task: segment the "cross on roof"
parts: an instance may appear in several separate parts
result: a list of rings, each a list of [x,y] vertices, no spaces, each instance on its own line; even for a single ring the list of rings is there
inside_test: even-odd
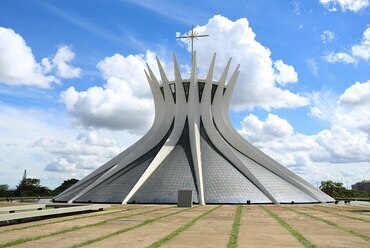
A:
[[[207,37],[210,35],[201,35],[194,31],[194,25],[192,25],[192,28],[190,32],[188,32],[188,34],[184,36],[179,36],[175,38],[180,39],[186,39],[186,41],[191,42],[192,61],[193,63],[194,46],[194,44],[193,43],[201,37]]]

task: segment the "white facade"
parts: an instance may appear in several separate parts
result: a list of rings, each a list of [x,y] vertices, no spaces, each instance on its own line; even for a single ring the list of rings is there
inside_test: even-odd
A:
[[[233,89],[239,74],[238,65],[226,85],[226,80],[231,60],[227,64],[219,80],[214,82],[213,75],[216,55],[213,58],[206,79],[198,79],[195,52],[190,79],[182,79],[175,55],[174,58],[174,81],[169,81],[159,61],[158,65],[161,77],[161,82],[156,78],[149,66],[146,75],[154,97],[155,109],[155,120],[150,130],[136,143],[56,197],[54,201],[77,202],[147,203],[176,203],[178,190],[193,190],[193,201],[200,204],[215,203],[281,203],[289,203],[330,202],[334,200],[280,164],[246,141],[231,125],[228,112]]]

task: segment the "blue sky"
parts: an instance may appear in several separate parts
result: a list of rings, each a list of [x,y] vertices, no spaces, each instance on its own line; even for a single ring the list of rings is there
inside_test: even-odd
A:
[[[242,71],[230,113],[232,122],[242,135],[286,166],[313,183],[328,179],[341,181],[348,185],[364,178],[370,179],[370,114],[368,110],[370,93],[370,9],[368,0],[351,1],[331,0],[297,1],[175,1],[103,1],[14,1],[0,1],[0,123],[0,181],[15,187],[26,168],[30,176],[41,178],[43,184],[54,187],[69,177],[81,177],[134,142],[149,128],[153,112],[151,97],[142,69],[145,62],[151,63],[156,55],[165,65],[167,71],[171,71],[172,53],[176,53],[185,75],[190,58],[188,45],[175,39],[177,32],[183,34],[189,31],[191,25],[197,25],[197,31],[210,34],[209,38],[197,41],[195,48],[198,52],[200,72],[207,70],[212,52],[218,52],[219,69],[225,65],[227,57],[233,57],[235,66],[240,62]]]

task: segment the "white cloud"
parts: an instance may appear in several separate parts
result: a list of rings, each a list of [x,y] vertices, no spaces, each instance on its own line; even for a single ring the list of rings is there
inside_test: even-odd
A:
[[[64,180],[74,177],[81,178],[112,158],[120,152],[140,138],[140,135],[135,135],[125,132],[103,130],[72,128],[68,127],[65,114],[51,110],[46,111],[37,109],[23,109],[12,107],[0,103],[0,174],[2,179],[2,183],[6,183],[13,188],[18,184],[23,174],[24,169],[27,169],[29,177],[41,178],[41,184],[53,188],[60,185]]]
[[[287,84],[288,83],[296,83],[298,80],[298,75],[295,70],[293,66],[289,65],[287,65],[281,60],[276,60],[273,65],[276,70],[275,79],[276,82],[283,86]]]
[[[248,140],[274,158],[297,173],[310,179],[325,180],[332,179],[337,180],[345,176],[347,181],[352,182],[359,180],[358,174],[348,174],[348,171],[355,171],[366,177],[370,177],[370,170],[369,170],[370,158],[370,106],[370,80],[363,83],[357,82],[346,89],[343,94],[334,99],[330,92],[325,92],[321,94],[315,93],[310,97],[313,105],[310,109],[309,115],[328,121],[330,125],[330,127],[312,135],[307,135],[296,132],[287,120],[283,119],[276,115],[269,114],[265,120],[260,120],[257,116],[250,114],[242,120],[242,128],[238,131]]]
[[[309,117],[310,116],[315,117],[319,119],[325,119],[325,114],[316,106],[312,107],[310,107]]]
[[[255,38],[256,36],[249,24],[248,20],[244,18],[232,21],[220,15],[216,15],[208,21],[206,25],[194,28],[196,32],[202,34],[209,34],[210,38],[204,38],[198,41],[196,45],[198,64],[203,74],[207,69],[214,51],[217,55],[216,78],[221,72],[230,56],[233,58],[233,64],[241,63],[241,71],[232,100],[232,104],[233,108],[238,110],[247,108],[251,109],[257,106],[267,109],[276,108],[294,108],[304,106],[308,104],[308,99],[286,89],[281,88],[276,85],[274,69],[270,50],[259,43]],[[187,43],[189,52],[191,46]]]
[[[353,57],[350,55],[346,53],[341,52],[335,53],[332,52],[323,57],[326,62],[331,63],[336,63],[341,62],[347,64],[356,64],[357,62],[357,60]]]
[[[240,133],[247,137],[252,141],[270,140],[272,138],[283,138],[289,136],[293,133],[293,127],[284,119],[279,118],[278,116],[273,114],[269,114],[265,121],[260,121],[257,116],[253,115],[254,114],[250,114],[242,120],[242,128],[240,131]]]
[[[304,62],[306,62],[308,67],[314,76],[317,76],[318,74],[319,68],[317,64],[316,60],[312,59],[308,59]]]
[[[117,141],[113,138],[109,138],[100,134],[95,130],[88,130],[80,133],[76,136],[75,140],[71,142],[67,142],[60,140],[51,140],[47,142],[42,141],[38,146],[44,149],[48,153],[52,155],[52,161],[44,168],[47,171],[66,173],[72,173],[81,177],[89,171],[95,169],[122,151],[122,148],[117,145]]]
[[[68,45],[60,47],[55,55],[51,60],[48,58],[42,58],[41,63],[37,63],[30,47],[26,43],[22,36],[14,32],[14,30],[0,27],[0,82],[10,85],[23,85],[44,88],[49,88],[52,83],[60,83],[60,78],[72,78],[79,77],[81,72],[80,68],[74,67],[69,64],[73,59],[75,55]]]
[[[45,139],[62,139],[67,140],[71,137],[69,131],[61,124],[64,123],[61,113],[47,112],[36,109],[23,109],[11,107],[0,103],[0,158],[4,158],[0,163],[0,174],[2,174],[2,182],[8,184],[13,187],[18,183],[22,176],[24,169],[27,169],[28,175],[32,177],[40,178],[43,185],[57,186],[61,181],[55,182],[55,178],[51,179],[53,175],[49,173],[45,173],[44,168],[49,160],[48,154],[36,150],[28,145],[42,137]],[[10,147],[8,144],[12,144]]]
[[[297,16],[301,14],[301,7],[302,9],[301,5],[302,5],[301,1],[296,0],[292,0],[293,7],[293,11]]]
[[[50,75],[45,75],[43,66],[36,62],[31,49],[20,35],[16,33],[12,29],[0,27],[0,82],[2,82],[11,85],[22,85],[47,88],[53,83],[59,83],[58,79],[54,76]]]
[[[361,44],[353,45],[351,49],[352,55],[362,59],[366,60],[366,61],[370,59],[370,27],[369,27],[364,31],[362,39],[363,40],[359,43]]]
[[[81,70],[80,68],[76,68],[68,64],[74,59],[75,55],[72,51],[69,46],[63,46],[61,47],[60,47],[52,60],[53,65],[56,67],[58,76],[62,77],[63,78],[75,78],[80,76]]]
[[[278,116],[270,114],[264,121],[255,116],[250,114],[243,120],[241,130],[238,131],[249,141],[285,166],[312,182],[316,179],[317,180],[337,179],[350,170],[355,169],[366,175],[370,176],[368,165],[358,169],[360,163],[370,163],[370,142],[368,133],[360,131],[355,132],[346,130],[347,129],[332,126],[330,129],[326,129],[314,135],[305,135],[294,131],[294,130],[287,120],[283,119]],[[355,175],[352,175],[346,179],[353,183],[359,178]],[[336,168],[342,163],[341,169]]]
[[[72,117],[75,124],[81,125],[87,127],[92,127],[105,128],[117,130],[127,130],[133,132],[142,132],[148,129],[154,116],[154,111],[153,102],[148,83],[143,72],[146,62],[153,65],[155,60],[155,54],[149,51],[144,55],[130,55],[126,57],[118,54],[106,58],[99,62],[97,66],[101,71],[106,82],[103,87],[94,86],[84,91],[79,92],[73,87],[68,88],[67,90],[61,93],[61,100],[66,106],[68,112]]]
[[[370,94],[370,80],[363,83],[357,82],[345,90],[343,94],[339,96],[338,105],[335,113],[333,116],[333,125],[338,126],[347,130],[361,131],[366,133],[370,136],[370,102],[369,98]]]
[[[351,11],[356,13],[363,9],[367,8],[369,5],[369,0],[320,0],[320,2],[324,7],[330,11],[337,11],[337,6],[339,6],[344,13],[347,10]]]
[[[311,104],[310,110],[308,114],[309,116],[317,118],[322,120],[329,121],[330,121],[336,110],[337,106],[337,104],[338,96],[332,92],[333,91],[323,89],[322,91],[309,93],[308,96],[310,98]]]
[[[346,64],[356,64],[361,59],[368,61],[370,58],[370,27],[367,27],[363,34],[362,41],[358,44],[352,45],[350,52],[351,54],[343,52],[340,52],[336,53],[332,52],[327,55],[323,57],[326,62],[333,63],[342,62]]]
[[[44,73],[49,73],[53,71],[55,71],[58,76],[62,78],[76,78],[80,77],[81,72],[81,68],[71,66],[69,63],[74,59],[75,55],[73,51],[72,51],[70,47],[65,45],[59,48],[58,48],[57,52],[52,59],[47,58],[43,58],[41,62],[43,66],[43,69]]]
[[[324,43],[328,43],[332,42],[335,38],[335,33],[329,30],[325,30],[321,35],[321,41]]]
[[[343,128],[332,127],[332,130],[324,130],[318,133],[316,138],[316,142],[321,146],[326,149],[330,156],[326,161],[333,163],[340,163],[363,162],[370,162],[370,144],[369,137],[367,133],[361,131],[355,132],[351,131],[351,132]]]
[[[345,90],[345,91],[339,98],[341,104],[348,104],[355,105],[370,104],[370,80],[368,81],[363,83],[357,82]]]

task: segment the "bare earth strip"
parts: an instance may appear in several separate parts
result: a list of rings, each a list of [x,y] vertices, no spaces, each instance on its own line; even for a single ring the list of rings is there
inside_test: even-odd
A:
[[[339,226],[347,228],[366,235],[370,237],[370,224],[362,221],[354,220],[339,216],[325,213],[305,208],[294,208],[299,211],[307,213],[320,218],[326,220],[333,222]],[[369,242],[369,246],[370,248],[370,244]]]
[[[158,211],[150,212],[145,214],[141,214],[125,218],[123,215],[121,219],[115,219],[105,218],[106,223],[102,225],[89,227],[59,235],[47,237],[39,240],[28,242],[14,247],[69,247],[75,244],[107,234],[123,228],[133,226],[141,222],[146,219],[150,218],[154,216],[159,216],[163,215],[167,213],[176,211],[175,207],[168,208],[168,206],[161,206],[162,209],[158,209]],[[140,212],[144,212],[142,209]]]
[[[239,232],[238,246],[241,247],[301,247],[300,243],[284,228],[259,207],[257,206],[246,206],[243,211],[243,214],[241,220]]]
[[[195,217],[198,216],[212,208],[212,206],[205,206],[191,209],[187,211],[171,216],[165,218],[131,231],[123,233],[101,241],[91,244],[86,247],[147,247],[154,242],[161,239],[174,230],[183,225]],[[181,210],[180,207],[177,211]]]
[[[321,206],[335,211],[339,211],[344,214],[349,214],[362,218],[370,219],[370,209],[367,208],[362,205],[330,205],[332,204],[325,205],[325,204]]]
[[[188,229],[176,236],[165,244],[164,243],[163,247],[173,247],[177,248],[194,247],[226,247],[229,240],[235,213],[236,207],[232,206],[224,205],[206,216],[198,221],[192,226]]]
[[[331,205],[331,204],[327,206],[329,207],[338,209],[342,211],[360,211],[358,210],[366,211],[370,211],[370,205],[364,205],[359,204],[355,205]]]
[[[329,207],[325,205],[315,205],[317,206],[307,207],[310,209],[324,212],[328,214],[337,215],[341,216],[345,218],[356,219],[365,222],[370,223],[370,215],[366,215],[366,214],[359,215],[358,213],[350,211],[342,211],[338,209]]]
[[[137,210],[127,211],[116,213],[114,213],[107,215],[90,216],[89,218],[75,219],[70,220],[56,223],[52,224],[38,226],[33,227],[21,230],[14,231],[12,232],[0,233],[0,244],[3,243],[8,242],[15,239],[22,238],[30,236],[34,236],[38,234],[44,234],[51,233],[75,226],[81,226],[94,223],[103,220],[101,219],[113,218],[117,216],[122,216],[144,211],[139,209]],[[37,226],[41,224],[42,223],[37,222]],[[14,226],[9,226],[14,228]],[[33,225],[36,225],[34,222]],[[18,229],[18,224],[17,227]]]
[[[1,244],[0,245],[14,240],[28,238],[36,237],[40,235],[46,235],[51,234],[65,230],[72,229],[75,227],[81,227],[81,230],[72,230],[72,232],[80,231],[85,229],[98,228],[107,223],[100,224],[100,223],[109,219],[125,218],[132,215],[144,215],[143,212],[150,211],[154,211],[158,209],[167,208],[170,206],[159,206],[159,208],[157,207],[149,209],[140,209],[118,213],[110,215],[93,216],[89,218],[79,219],[77,220],[64,222],[28,229],[16,231],[17,232],[4,233],[0,235]],[[47,236],[40,239],[32,242],[33,243],[41,242],[43,239],[47,239]],[[98,222],[98,226],[92,227],[85,227],[85,225],[93,225]],[[30,247],[28,246],[32,241],[28,241],[24,243],[25,247]],[[66,236],[69,231],[68,232],[55,236]],[[52,245],[55,246],[55,244]]]
[[[302,234],[309,240],[313,243],[317,245],[317,247],[355,247],[360,248],[364,247],[369,248],[369,243],[361,239],[350,234],[337,229],[334,227],[324,223],[299,214],[280,206],[267,206],[265,207],[282,217],[284,220],[296,230]]]

